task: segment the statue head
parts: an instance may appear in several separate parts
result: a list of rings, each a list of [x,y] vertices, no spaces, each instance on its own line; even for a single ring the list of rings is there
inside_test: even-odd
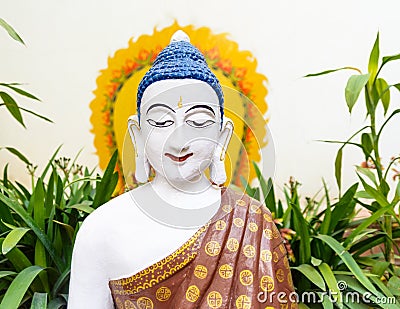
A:
[[[210,174],[211,182],[219,185],[224,183],[226,179],[224,160],[226,149],[233,131],[233,124],[228,118],[223,116],[223,93],[218,80],[208,67],[204,57],[197,48],[190,44],[189,39],[184,32],[178,31],[172,38],[171,42],[157,57],[152,68],[144,76],[138,88],[137,99],[137,115],[130,117],[128,123],[129,132],[136,150],[136,166],[135,177],[140,182],[147,182],[151,165],[157,174],[174,183],[195,181],[201,177],[206,169],[210,167]]]

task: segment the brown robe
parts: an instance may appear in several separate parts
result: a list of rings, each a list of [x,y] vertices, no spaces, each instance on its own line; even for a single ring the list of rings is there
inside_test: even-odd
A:
[[[116,308],[144,309],[211,308],[236,308],[240,309],[255,308],[297,308],[297,304],[291,301],[290,293],[294,291],[286,250],[279,232],[273,221],[269,210],[257,201],[243,194],[224,188],[222,193],[221,206],[213,218],[178,249],[162,260],[127,278],[109,281],[109,285]]]

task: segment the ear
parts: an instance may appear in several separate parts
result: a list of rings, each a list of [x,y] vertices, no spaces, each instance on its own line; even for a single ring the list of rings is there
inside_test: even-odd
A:
[[[139,124],[138,115],[133,115],[128,118],[128,131],[132,142],[134,146],[136,157],[135,155],[136,160],[135,177],[138,182],[143,183],[148,181],[150,170],[150,166],[146,157],[144,153],[144,146],[143,139],[140,128]]]
[[[225,116],[222,125],[222,129],[221,129],[218,141],[219,147],[216,147],[221,149],[220,154],[220,159],[222,162],[225,158],[225,155],[230,141],[233,133],[234,127],[233,122],[230,118],[226,117]]]

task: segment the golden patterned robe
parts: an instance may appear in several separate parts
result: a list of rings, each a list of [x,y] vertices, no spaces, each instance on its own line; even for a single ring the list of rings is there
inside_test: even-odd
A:
[[[246,309],[255,308],[297,308],[297,304],[291,301],[290,293],[294,291],[286,250],[279,232],[272,220],[271,214],[267,208],[246,195],[224,188],[222,192],[221,205],[214,217],[177,250],[162,260],[127,278],[109,281],[109,285],[116,308],[143,309],[153,309],[230,308]]]

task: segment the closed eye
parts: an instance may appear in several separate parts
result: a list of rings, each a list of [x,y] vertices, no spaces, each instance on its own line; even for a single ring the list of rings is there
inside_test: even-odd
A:
[[[215,123],[213,120],[198,121],[192,120],[187,120],[186,123],[190,126],[197,128],[204,128],[209,126]]]
[[[161,121],[156,121],[152,119],[148,119],[147,121],[151,126],[158,127],[168,127],[170,126],[175,122],[171,120]]]

